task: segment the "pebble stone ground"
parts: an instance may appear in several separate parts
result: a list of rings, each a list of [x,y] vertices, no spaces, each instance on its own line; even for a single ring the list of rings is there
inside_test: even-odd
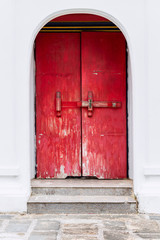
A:
[[[9,240],[27,240],[25,239],[34,240],[122,240],[155,239],[160,239],[160,215],[135,214],[131,215],[117,215],[113,214],[105,215],[94,215],[90,214],[82,215],[55,215],[51,214],[47,215],[43,214],[36,215],[30,214],[0,214],[0,239]]]

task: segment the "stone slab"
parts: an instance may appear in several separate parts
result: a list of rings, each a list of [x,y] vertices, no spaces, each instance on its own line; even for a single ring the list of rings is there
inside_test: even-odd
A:
[[[31,186],[34,187],[52,187],[56,188],[63,187],[61,188],[77,187],[77,188],[81,187],[81,188],[85,187],[92,188],[92,187],[97,188],[103,188],[101,187],[108,188],[133,188],[133,181],[129,179],[117,180],[110,180],[86,179],[85,180],[81,179],[66,179],[62,180],[58,179],[47,180],[43,179],[33,179],[31,182]]]
[[[20,216],[18,215],[16,219],[22,218],[23,219],[29,219],[54,220],[54,221],[57,220],[58,222],[61,217],[64,221],[69,220],[76,221],[81,220],[79,221],[84,221],[84,222],[89,220],[96,221],[94,220],[102,221],[115,220],[119,221],[123,220],[124,221],[128,219],[128,220],[130,219],[135,220],[140,218],[141,216],[141,215],[133,213],[133,214],[112,214],[91,214],[54,214],[48,213],[50,214],[26,214],[22,216]]]
[[[4,220],[13,218],[14,216],[14,214],[10,215],[11,214],[0,214],[0,219],[4,219]]]
[[[147,239],[152,240],[159,239],[160,240],[160,233],[139,233],[136,235],[142,239]]]
[[[104,240],[130,240],[133,238],[130,237],[129,239],[129,233],[125,232],[113,231],[115,232],[111,231],[104,231]]]
[[[91,196],[65,196],[45,195],[33,195],[35,196],[31,196],[28,202],[29,203],[119,203],[136,203],[135,199],[133,197],[129,196]]]
[[[142,239],[155,240],[160,239],[160,233],[159,229],[160,225],[159,218],[160,215],[156,214],[156,219],[150,219],[150,215],[146,214],[68,214],[13,214],[11,219],[3,219],[4,214],[0,214],[2,222],[3,227],[0,231],[0,240],[55,240],[122,240],[138,240]],[[13,224],[19,228],[18,232],[13,228]],[[29,227],[22,229],[25,224],[29,225]],[[18,227],[22,225],[22,227]]]
[[[80,224],[64,224],[62,227],[62,231],[63,235],[88,235],[86,236],[91,235],[97,235],[98,233],[98,228],[96,224],[85,224],[87,223],[83,224],[82,223]]]
[[[126,222],[126,224],[127,228],[131,230],[132,232],[137,233],[160,233],[160,225],[155,221],[147,219],[139,219],[132,221],[130,218],[130,220]]]
[[[36,225],[34,229],[35,230],[59,230],[60,226],[60,223],[58,221],[46,220],[38,220]]]
[[[55,232],[32,232],[29,238],[27,239],[30,240],[57,240],[57,233]]]
[[[53,213],[54,214],[87,214],[85,213],[92,214],[98,214],[113,213],[117,214],[121,213],[137,213],[136,204],[125,203],[121,203],[117,204],[111,203],[85,203],[59,203],[58,204],[54,203],[28,203],[28,213],[45,214]]]
[[[0,239],[5,240],[26,240],[25,235],[25,233],[12,233],[14,232],[10,233],[2,232],[4,233],[0,233]]]
[[[111,221],[105,221],[104,224],[104,229],[107,230],[117,231],[118,230],[124,230],[122,231],[126,230],[126,226],[124,221],[120,220],[115,220],[117,221],[113,220],[109,220]]]
[[[156,220],[160,221],[160,216],[158,215],[151,215],[148,217],[152,220]]]
[[[61,240],[100,240],[95,236],[76,236],[66,235],[62,235]]]
[[[7,232],[12,232],[16,233],[21,232],[19,233],[27,232],[28,229],[31,223],[31,221],[27,220],[22,220],[24,221],[20,220],[11,220],[5,230]]]
[[[128,196],[132,195],[132,188],[103,188],[105,187],[99,188],[93,188],[95,187],[89,188],[85,187],[87,188],[69,187],[65,188],[59,187],[61,188],[43,187],[45,188],[39,187],[33,187],[32,190],[32,195],[56,195],[75,196],[97,196],[95,195],[100,196],[98,195],[105,196],[111,196],[109,195],[116,196]]]

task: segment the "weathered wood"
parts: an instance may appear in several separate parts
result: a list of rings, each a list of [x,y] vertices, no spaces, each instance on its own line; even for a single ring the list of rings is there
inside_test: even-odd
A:
[[[80,93],[80,33],[39,33],[36,39],[36,121],[37,165],[37,178],[64,178],[68,176],[81,176],[81,114],[80,108],[64,109],[61,117],[57,117],[56,106],[56,93],[57,91],[61,92],[62,101],[80,101],[81,98]],[[58,114],[60,114],[60,103],[59,101]]]
[[[37,178],[64,178],[68,176],[95,176],[101,179],[108,179],[125,178],[127,174],[126,124],[126,66],[125,39],[122,33],[96,32],[84,32],[80,33],[40,33],[36,40],[36,86],[37,90],[36,97],[36,119],[37,141]]]
[[[96,32],[81,32],[82,66],[82,101],[87,101],[88,91],[92,91],[93,95],[93,113],[91,118],[88,118],[88,110],[85,108],[82,109],[82,157],[83,167],[82,172],[83,176],[95,176],[101,179],[108,179],[125,178],[127,173],[127,160],[126,137],[126,50],[126,44],[124,36],[120,33]],[[106,102],[109,102],[110,108],[106,108]],[[114,106],[117,101],[117,105],[118,109]]]

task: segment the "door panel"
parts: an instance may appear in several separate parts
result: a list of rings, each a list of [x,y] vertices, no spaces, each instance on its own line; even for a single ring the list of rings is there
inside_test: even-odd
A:
[[[81,176],[81,112],[80,108],[67,108],[63,109],[61,117],[56,116],[55,100],[56,92],[61,91],[62,101],[81,101],[80,92],[80,33],[39,33],[36,39],[36,133],[37,137],[36,141],[37,147],[37,178],[64,178],[67,176]]]
[[[125,39],[121,33],[99,32],[82,32],[81,36],[82,86],[82,101],[87,101],[88,91],[92,91],[94,101],[120,101],[123,107],[119,108],[94,108],[92,117],[88,117],[88,110],[85,108],[82,109],[82,164],[83,168],[82,170],[83,176],[96,176],[103,179],[125,178],[127,170],[126,169],[126,66]]]
[[[125,40],[122,33],[100,32],[82,32],[80,37],[80,33],[39,33],[36,40],[36,125],[37,163],[37,178],[64,178],[68,176],[81,176],[81,170],[83,176],[94,176],[104,179],[125,178],[127,173],[126,144],[126,67]],[[93,107],[93,115],[88,118],[88,108],[83,106],[83,104],[76,104],[76,102],[87,101],[89,90],[93,92],[93,101],[116,101],[121,102],[121,108],[101,108]],[[56,91],[61,91],[62,103],[61,117],[57,117],[56,108]],[[63,107],[65,103],[69,107]],[[82,142],[82,154],[81,151],[81,140]]]

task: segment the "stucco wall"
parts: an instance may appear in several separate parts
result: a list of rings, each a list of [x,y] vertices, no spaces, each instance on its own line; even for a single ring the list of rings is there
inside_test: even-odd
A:
[[[125,36],[128,44],[129,52],[129,127],[129,162],[133,169],[134,191],[139,201],[139,208],[141,212],[160,212],[159,201],[160,203],[160,131],[160,112],[158,104],[160,100],[159,90],[160,86],[159,76],[160,34],[158,30],[160,26],[160,19],[158,9],[160,9],[160,4],[159,0],[101,0],[97,1],[89,0],[74,1],[70,0],[66,1],[62,0],[57,1],[49,0],[0,0],[0,21],[1,27],[0,50],[0,71],[1,75],[0,100],[1,117],[0,120],[0,178],[0,211],[26,211],[26,205],[30,192],[30,179],[33,175],[34,161],[34,108],[33,104],[34,98],[34,75],[32,57],[32,52],[34,40],[41,27],[51,19],[57,16],[67,13],[94,13],[108,18],[116,24],[121,29]]]

